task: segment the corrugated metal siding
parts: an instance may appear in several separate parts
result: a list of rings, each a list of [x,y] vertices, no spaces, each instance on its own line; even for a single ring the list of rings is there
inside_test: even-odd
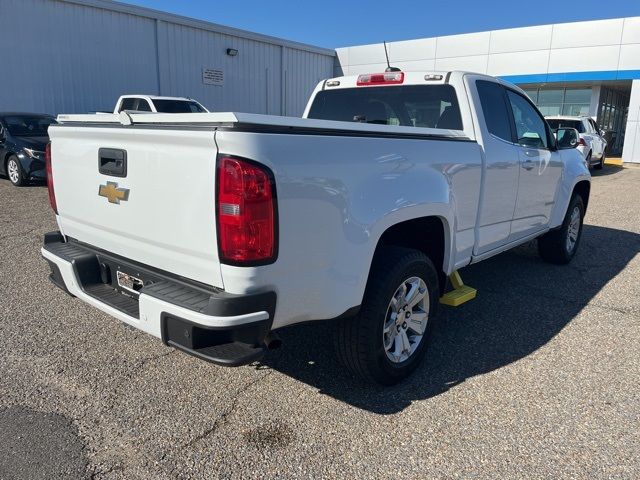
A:
[[[308,52],[284,47],[283,55],[284,63],[283,70],[284,80],[284,84],[286,92],[282,109],[284,115],[291,116],[300,116],[303,112],[309,96],[319,81],[332,76],[334,67],[334,57],[322,56]]]
[[[163,94],[180,96],[188,92],[210,109],[227,111],[231,110],[263,113],[280,114],[280,96],[279,73],[281,69],[280,46],[273,45],[185,26],[160,22],[158,32],[160,51],[160,81]],[[224,86],[206,85],[202,82],[202,68],[221,69],[224,73]],[[238,49],[238,55],[233,57],[226,54],[227,48]]]
[[[214,26],[189,25],[177,17],[175,23],[166,20],[167,16],[150,19],[148,10],[126,6],[129,13],[109,8],[108,3],[92,1],[92,5],[54,0],[0,0],[0,54],[6,67],[0,76],[0,111],[14,110],[53,113],[78,113],[94,111],[111,111],[119,94],[142,93],[194,97],[213,110],[296,115],[301,115],[308,96],[316,82],[333,74],[334,56],[283,45],[213,31]],[[224,70],[224,86],[205,85],[202,80],[203,67]],[[240,53],[235,58],[226,54],[226,48],[236,48]]]
[[[112,109],[116,98],[124,92],[157,92],[157,77],[155,69],[155,57],[154,24],[152,20],[119,13],[47,0],[0,0],[0,57],[4,63],[0,92],[0,110],[40,111],[48,113],[70,113]]]

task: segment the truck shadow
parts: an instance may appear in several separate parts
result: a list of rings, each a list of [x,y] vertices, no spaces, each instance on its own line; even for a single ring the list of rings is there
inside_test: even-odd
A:
[[[570,266],[549,265],[538,258],[535,241],[481,263],[467,267],[461,272],[465,283],[478,288],[478,298],[458,308],[442,307],[424,362],[408,380],[394,387],[383,388],[364,383],[350,376],[336,360],[333,349],[332,324],[328,322],[290,327],[279,332],[283,342],[283,348],[268,354],[261,365],[274,369],[317,388],[321,394],[328,395],[358,408],[380,414],[391,414],[404,410],[412,401],[427,399],[440,394],[474,376],[484,374],[524,358],[546,344],[580,313],[607,283],[622,271],[640,250],[640,234],[596,226],[585,225],[580,249]],[[601,247],[606,245],[606,254]]]

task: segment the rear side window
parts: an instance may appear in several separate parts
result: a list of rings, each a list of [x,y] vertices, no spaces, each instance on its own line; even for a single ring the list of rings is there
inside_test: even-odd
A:
[[[484,118],[490,133],[497,137],[512,143],[512,134],[510,122],[510,115],[507,106],[504,89],[499,83],[487,81],[479,80],[476,83]]]
[[[318,92],[309,111],[308,118],[327,120],[376,124],[459,130],[463,129],[462,121],[458,102],[454,88],[450,85],[409,85],[401,86],[367,87],[331,90]]]
[[[547,122],[554,132],[560,128],[572,128],[576,129],[580,133],[585,133],[585,128],[583,122],[578,120],[570,120],[552,119],[548,119]]]
[[[120,109],[120,111],[131,110],[135,110],[135,106],[137,99],[135,98],[124,98],[122,102]]]
[[[148,101],[142,98],[124,98],[119,111],[124,111],[122,110],[131,111],[135,111],[150,112],[152,111]]]
[[[173,100],[165,100],[155,99],[154,102],[157,111],[161,113],[199,113],[205,111],[196,103],[191,101]]]
[[[150,112],[152,111],[150,106],[147,100],[143,99],[139,99],[139,102],[137,108],[138,111]]]

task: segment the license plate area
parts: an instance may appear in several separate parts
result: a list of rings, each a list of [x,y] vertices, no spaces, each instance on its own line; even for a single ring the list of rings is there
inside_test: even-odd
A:
[[[140,291],[144,286],[144,281],[141,279],[131,274],[118,270],[117,269],[116,276],[117,284],[119,288],[128,292],[136,296],[136,297],[140,295]]]

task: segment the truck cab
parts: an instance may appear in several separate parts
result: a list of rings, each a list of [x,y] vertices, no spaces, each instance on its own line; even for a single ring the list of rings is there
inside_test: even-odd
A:
[[[183,97],[171,97],[140,95],[125,95],[118,98],[113,114],[117,114],[123,111],[135,112],[168,113],[208,113],[209,111],[201,104],[195,100]]]

